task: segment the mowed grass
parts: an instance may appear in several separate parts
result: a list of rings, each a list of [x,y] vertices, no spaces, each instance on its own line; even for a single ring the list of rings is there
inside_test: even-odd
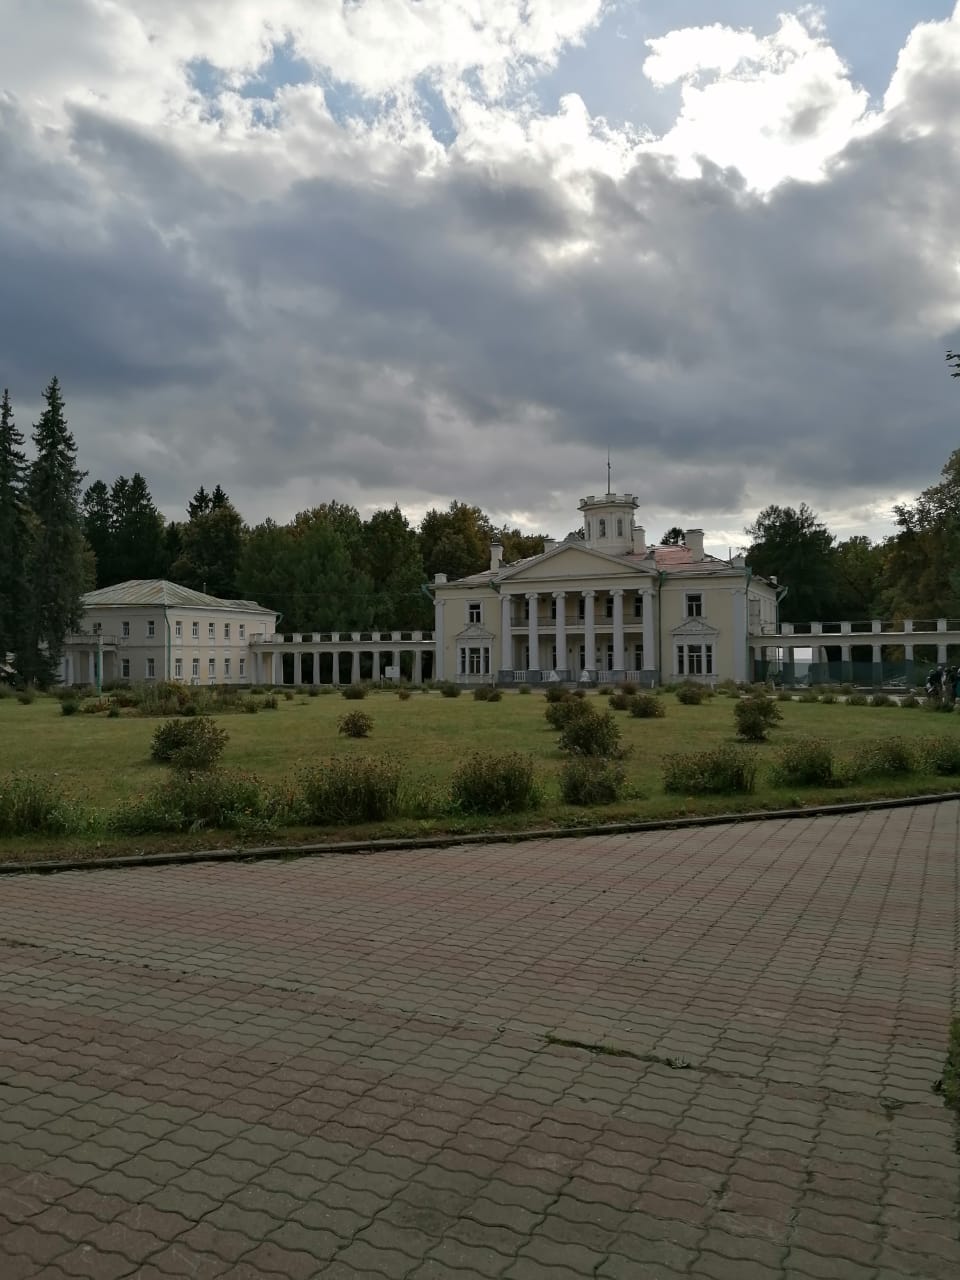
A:
[[[761,762],[756,791],[752,796],[681,796],[663,793],[661,760],[669,753],[696,751],[735,741],[732,699],[720,695],[698,706],[684,706],[665,693],[666,717],[646,720],[615,712],[628,753],[625,764],[631,796],[617,804],[586,810],[561,803],[556,778],[563,761],[556,732],[544,720],[545,696],[509,693],[498,703],[475,702],[469,693],[451,700],[432,690],[401,701],[394,693],[376,691],[359,704],[334,695],[311,698],[301,693],[258,715],[232,714],[217,717],[230,736],[221,765],[246,770],[269,783],[293,777],[301,767],[320,765],[331,756],[368,754],[398,761],[417,782],[441,795],[458,764],[471,753],[523,752],[532,755],[544,790],[544,805],[532,814],[481,820],[449,815],[399,821],[347,831],[283,831],[279,841],[419,834],[667,818],[947,791],[957,786],[959,780],[920,773],[837,788],[783,788],[773,784],[766,764],[780,746],[800,737],[819,737],[833,744],[838,756],[851,755],[862,741],[883,736],[921,737],[960,733],[960,714],[933,714],[922,709],[855,707],[844,704],[780,703],[783,721],[758,748]],[[168,770],[150,761],[150,740],[160,720],[125,711],[118,719],[80,714],[65,718],[56,698],[39,697],[29,706],[10,698],[0,700],[0,776],[17,771],[56,780],[62,790],[88,808],[107,811],[165,778]],[[100,836],[0,839],[0,859],[67,850],[123,851],[129,849],[237,845],[237,833],[207,833],[121,840]],[[369,739],[354,740],[338,735],[337,718],[359,706],[373,717],[374,729]],[[588,696],[595,709],[606,709],[606,700],[593,693]]]

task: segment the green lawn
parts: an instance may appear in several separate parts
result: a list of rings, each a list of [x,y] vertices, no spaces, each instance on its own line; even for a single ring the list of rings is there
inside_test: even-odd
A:
[[[800,805],[951,790],[959,780],[918,774],[837,789],[786,789],[774,787],[762,765],[755,794],[741,797],[682,797],[663,793],[660,765],[665,753],[698,750],[734,741],[732,700],[719,695],[701,706],[683,706],[667,693],[665,719],[641,720],[615,712],[629,753],[626,766],[633,799],[588,812],[561,804],[555,778],[563,759],[557,748],[557,735],[544,720],[545,698],[508,693],[500,703],[475,702],[469,693],[455,700],[417,692],[406,702],[387,692],[374,692],[360,704],[335,696],[281,698],[278,710],[219,717],[230,736],[222,765],[249,770],[269,783],[292,775],[301,767],[338,754],[375,754],[401,761],[410,774],[439,790],[447,783],[458,762],[472,752],[530,752],[546,791],[545,805],[535,814],[498,820],[409,819],[362,831],[363,836],[560,825],[588,821],[658,818]],[[92,808],[106,810],[162,779],[167,771],[149,760],[150,737],[159,721],[127,712],[115,719],[81,714],[65,718],[56,699],[40,697],[29,707],[11,698],[0,699],[0,776],[19,771],[56,779],[65,791]],[[860,740],[880,736],[960,735],[960,715],[931,714],[925,710],[794,703],[780,704],[784,719],[759,750],[764,760],[790,739],[812,735],[832,741],[841,755],[852,752]],[[127,840],[96,836],[0,840],[0,859],[75,851],[99,852],[238,844],[237,833],[204,833],[200,835]],[[357,741],[338,736],[336,721],[347,710],[363,708],[375,720],[372,738]],[[358,831],[284,831],[283,841],[344,838]],[[602,709],[607,703],[591,694],[591,703]]]

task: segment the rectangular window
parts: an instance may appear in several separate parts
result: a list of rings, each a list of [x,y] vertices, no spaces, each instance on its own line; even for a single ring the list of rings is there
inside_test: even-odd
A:
[[[240,656],[239,661],[239,675],[242,679],[245,675],[245,658]]]
[[[598,522],[598,534],[599,538],[606,538],[606,521],[604,518],[600,518]]]
[[[97,635],[101,634],[102,630],[102,622],[93,622],[93,634]]]
[[[614,670],[614,648],[612,644],[607,646],[606,659],[606,669],[610,671]]]
[[[557,601],[555,597],[551,597],[551,603],[550,616],[552,621],[556,621],[557,617]]]
[[[215,677],[216,671],[216,659],[212,657],[208,659],[208,677],[212,678]]]
[[[705,674],[709,675],[713,675],[713,646],[708,644],[704,646],[705,652]]]
[[[584,645],[579,645],[579,665],[581,670],[586,669],[586,651]]]
[[[122,636],[126,638],[130,636],[130,625],[129,621],[123,621],[121,625],[121,632]]]
[[[470,602],[468,605],[468,624],[480,624],[482,621],[482,604],[479,602]]]
[[[225,677],[229,677],[231,674],[231,661],[230,657],[225,657],[223,661],[223,673]]]
[[[643,643],[634,645],[634,670],[642,671],[644,666],[643,659]]]
[[[578,602],[578,618],[581,622],[585,620],[586,606],[586,601],[582,596]]]
[[[685,675],[684,656],[684,645],[676,645],[676,668],[679,675]]]
[[[121,661],[121,677],[125,679],[130,679],[130,659],[124,657]]]
[[[183,624],[181,620],[175,621],[175,639],[182,639],[183,633]]]
[[[470,674],[482,674],[482,650],[478,647],[471,647],[468,651],[468,669]]]
[[[155,659],[149,656],[146,660],[146,679],[155,679]]]
[[[641,621],[643,617],[643,596],[640,592],[636,592],[634,599],[634,618]]]
[[[224,640],[228,642],[231,638],[231,624],[228,622],[224,622]]]
[[[622,539],[623,535],[623,519],[620,517],[618,517],[616,523],[617,533],[617,537]]]
[[[176,679],[183,679],[183,659],[178,657],[175,661],[174,667]]]
[[[192,660],[192,678],[199,678],[199,658],[195,657]]]
[[[246,632],[245,624],[241,623],[239,625],[239,639],[244,641],[245,637],[245,630]]]
[[[529,621],[530,615],[530,599],[524,596],[523,605],[523,617],[524,621]]]
[[[701,675],[704,673],[703,668],[703,647],[700,645],[689,645],[687,648],[687,674],[692,675]]]
[[[606,619],[613,619],[613,607],[614,603],[613,596],[608,593],[605,599],[605,615]]]
[[[687,593],[685,598],[686,602],[686,617],[701,617],[703,613],[702,593]]]
[[[213,640],[215,639],[215,622],[208,622],[208,639]]]
[[[155,638],[155,620],[148,620],[147,625],[147,638]]]
[[[199,621],[192,621],[192,638],[197,639],[199,638]]]

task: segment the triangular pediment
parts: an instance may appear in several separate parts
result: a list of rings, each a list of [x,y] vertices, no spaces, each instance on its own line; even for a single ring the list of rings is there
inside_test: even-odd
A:
[[[496,582],[513,584],[569,579],[583,582],[593,578],[607,579],[618,576],[631,580],[652,578],[657,575],[654,564],[604,553],[572,541],[562,543],[541,555],[514,566],[509,566],[495,577]]]
[[[470,624],[458,633],[454,638],[458,640],[481,640],[492,641],[494,637],[492,633],[481,625],[475,623]]]
[[[686,619],[672,629],[671,634],[676,637],[712,637],[718,635],[718,629],[708,623],[702,617],[692,617]]]

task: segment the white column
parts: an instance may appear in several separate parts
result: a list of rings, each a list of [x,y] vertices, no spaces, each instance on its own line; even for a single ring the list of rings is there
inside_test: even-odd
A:
[[[372,654],[372,680],[379,683],[380,677],[380,650],[374,650]]]
[[[751,660],[752,650],[749,655],[747,650],[749,601],[747,590],[735,590],[733,594],[733,615],[732,644],[733,648],[731,670],[732,679],[739,681],[744,681],[752,678],[753,664]],[[646,666],[653,666],[646,659],[646,613],[648,600],[645,596],[644,607],[644,649]],[[715,652],[714,656],[715,670],[719,655]]]
[[[616,589],[612,591],[613,603],[613,668],[616,672],[625,670],[624,639],[623,598],[624,593],[622,589]]]
[[[505,592],[501,598],[501,670],[511,672],[514,668],[511,607],[511,596]]]
[[[332,685],[337,686],[340,682],[339,672],[340,666],[340,652],[334,651],[332,655]]]
[[[312,685],[319,685],[319,679],[320,651],[317,650],[313,652]]]
[[[596,655],[595,612],[594,608],[595,592],[591,590],[585,590],[581,593],[584,600],[585,630],[585,658],[584,671],[593,672],[596,666]]]
[[[435,599],[435,621],[434,626],[435,648],[435,667],[433,675],[434,680],[443,680],[445,676],[444,647],[444,614],[445,600]]]
[[[555,633],[556,655],[556,668],[562,670],[567,669],[566,612],[566,591],[558,591],[553,593],[556,604],[556,629]]]
[[[354,685],[360,683],[360,655],[359,650],[355,650],[352,655],[351,681]]]
[[[295,685],[302,685],[302,670],[303,650],[295,650],[293,656],[293,681]]]
[[[653,611],[653,592],[646,589],[643,593],[642,619],[643,633],[643,654],[645,670],[655,670],[657,666],[657,660],[655,652]]]
[[[912,662],[914,659],[914,647],[911,643],[907,645],[904,645],[904,652],[905,660]]]
[[[421,685],[423,680],[422,665],[423,652],[421,648],[417,648],[414,653],[413,668],[413,681],[415,685]]]
[[[537,610],[538,606],[538,593],[532,592],[526,594],[529,602],[528,637],[528,671],[540,671],[538,616]]]
[[[282,683],[282,653],[273,652],[271,656],[271,684],[276,686]]]

